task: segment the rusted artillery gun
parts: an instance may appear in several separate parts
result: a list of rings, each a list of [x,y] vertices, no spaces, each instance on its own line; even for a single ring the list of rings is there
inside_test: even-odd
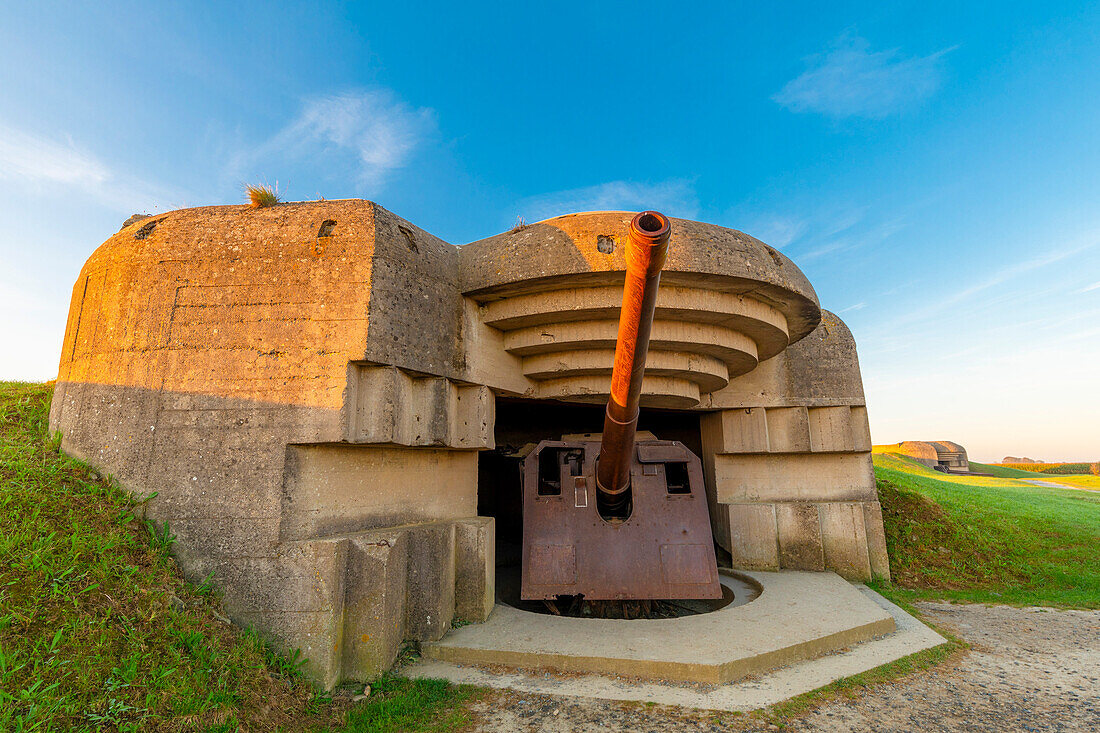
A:
[[[525,600],[552,600],[564,595],[591,600],[713,599],[722,597],[700,460],[678,441],[636,440],[641,390],[660,277],[666,256],[671,225],[667,217],[648,210],[632,219],[626,254],[627,270],[608,404],[601,438],[543,441],[522,460],[523,532],[521,598]]]

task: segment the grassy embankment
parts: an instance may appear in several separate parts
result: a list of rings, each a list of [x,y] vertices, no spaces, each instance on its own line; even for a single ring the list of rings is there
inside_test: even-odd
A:
[[[341,730],[356,731],[439,731],[460,728],[468,718],[462,703],[479,693],[437,681],[419,682],[389,676],[374,683],[371,697],[352,707],[350,694],[322,695],[301,677],[294,662],[272,653],[254,634],[241,632],[224,620],[211,589],[182,581],[170,556],[172,536],[142,521],[142,503],[84,464],[61,455],[47,433],[46,421],[51,389],[45,385],[0,383],[0,731],[112,730],[131,731]]]
[[[1022,478],[1067,483],[1093,484],[1094,476],[1052,476],[1043,474],[1007,475],[988,477],[952,476],[936,472],[897,454],[875,454],[874,462],[884,514],[893,583],[884,590],[905,600],[939,598],[964,601],[1093,608],[1100,608],[1100,493],[1027,484]],[[975,464],[973,469],[999,468]]]

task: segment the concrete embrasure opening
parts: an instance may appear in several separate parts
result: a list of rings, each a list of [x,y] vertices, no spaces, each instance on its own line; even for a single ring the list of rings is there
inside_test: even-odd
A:
[[[661,619],[702,614],[751,601],[759,594],[758,589],[742,580],[723,586],[723,598],[711,600],[642,601],[608,602],[589,601],[577,596],[562,596],[550,602],[520,600],[520,583],[523,525],[520,465],[523,448],[545,440],[560,440],[564,434],[598,433],[602,430],[605,408],[602,404],[573,404],[554,401],[515,400],[498,397],[496,403],[495,450],[478,453],[478,515],[496,519],[496,574],[497,602],[518,609],[535,613],[578,618]],[[649,431],[662,440],[677,440],[697,455],[701,455],[700,412],[641,408],[638,431]]]
[[[159,218],[141,226],[134,234],[134,239],[139,240],[143,240],[149,237],[159,222]]]

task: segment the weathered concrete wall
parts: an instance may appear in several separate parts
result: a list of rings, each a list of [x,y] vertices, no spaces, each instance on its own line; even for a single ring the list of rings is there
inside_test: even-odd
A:
[[[468,571],[456,582],[456,553],[468,567],[470,551],[481,552],[481,565],[491,562],[491,525],[478,524],[481,541],[455,527],[476,520],[476,449],[492,446],[492,395],[487,389],[449,381],[463,363],[458,347],[464,305],[456,288],[457,250],[367,201],[339,201],[251,210],[244,207],[218,207],[174,212],[131,224],[93,253],[75,286],[50,425],[64,432],[63,448],[113,473],[128,489],[157,495],[148,512],[177,535],[180,564],[194,578],[213,572],[232,618],[255,625],[285,646],[303,648],[316,676],[329,684],[344,676],[369,676],[388,666],[400,641],[425,634],[421,615],[444,625],[454,612],[455,597],[483,597],[486,580]],[[379,633],[344,634],[344,604],[370,602],[402,614],[357,619]],[[399,600],[410,578],[430,577],[436,597]],[[385,582],[357,571],[360,556],[385,569]],[[354,639],[384,639],[380,649],[356,652]],[[469,600],[463,608],[475,620],[488,611]],[[371,529],[407,524],[378,541]],[[387,357],[386,366],[367,365],[372,354]],[[433,537],[430,554],[415,538]],[[416,364],[415,374],[395,368]],[[378,470],[352,476],[356,468]],[[362,599],[377,591],[382,599]]]
[[[283,540],[297,540],[362,530],[447,519],[459,519],[476,515],[477,501],[476,488],[477,456],[475,451],[439,450],[393,446],[349,446],[335,443],[311,446],[289,446],[286,461],[280,535]]]
[[[703,459],[712,501],[712,521],[717,541],[733,555],[735,565],[755,569],[833,570],[846,577],[863,580],[889,576],[889,567],[871,459],[871,439],[854,341],[848,328],[834,315],[823,310],[821,324],[808,336],[712,396],[707,406],[723,408],[702,417]]]
[[[621,292],[628,213],[610,212],[553,219],[459,248],[438,239],[369,201],[324,201],[267,208],[213,207],[172,212],[129,224],[91,255],[75,284],[50,425],[64,432],[63,449],[96,464],[136,492],[158,494],[148,507],[152,518],[170,523],[184,571],[197,578],[213,572],[234,620],[254,624],[282,646],[303,648],[315,676],[326,683],[378,673],[392,662],[402,641],[440,638],[454,618],[483,620],[493,606],[494,522],[477,516],[477,451],[494,447],[495,395],[598,403],[607,397]],[[740,231],[677,219],[657,308],[642,404],[702,411],[706,476],[717,538],[743,567],[833,568],[854,579],[888,572],[869,459],[870,441],[854,343],[840,319],[819,310],[816,294],[797,267],[781,254]]]

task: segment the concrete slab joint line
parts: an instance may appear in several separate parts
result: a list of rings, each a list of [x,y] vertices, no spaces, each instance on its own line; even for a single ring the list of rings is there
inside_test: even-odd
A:
[[[634,212],[594,212],[557,217],[456,247],[368,200],[293,202],[256,210],[241,206],[199,207],[132,221],[92,253],[74,284],[49,426],[63,433],[62,450],[114,475],[131,492],[158,495],[147,505],[150,518],[172,524],[180,568],[194,578],[214,572],[231,619],[254,625],[282,650],[303,649],[311,675],[327,684],[343,677],[377,675],[391,664],[402,640],[446,641],[452,620],[482,622],[494,608],[497,546],[506,547],[520,512],[497,498],[491,462],[524,444],[594,430],[553,414],[603,404],[607,398],[626,267],[625,242]],[[854,581],[889,573],[870,456],[871,444],[855,342],[843,321],[820,306],[816,292],[796,264],[743,231],[674,218],[650,338],[650,363],[641,387],[642,416],[681,435],[700,459],[714,538],[740,568],[833,571]],[[499,417],[519,404],[527,411],[520,426]]]

